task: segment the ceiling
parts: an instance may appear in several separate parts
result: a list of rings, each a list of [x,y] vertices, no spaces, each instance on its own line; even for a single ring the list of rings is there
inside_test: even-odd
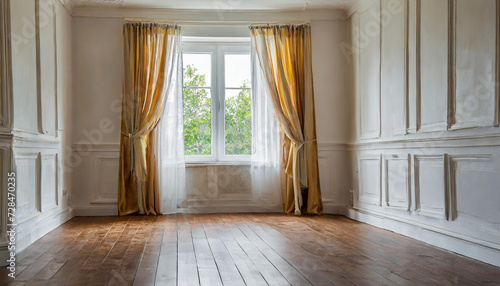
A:
[[[248,10],[312,10],[335,9],[346,9],[354,0],[251,0],[253,1],[245,0],[64,0],[74,7],[113,7],[136,8],[161,8],[172,9],[195,10],[233,10],[237,11]]]

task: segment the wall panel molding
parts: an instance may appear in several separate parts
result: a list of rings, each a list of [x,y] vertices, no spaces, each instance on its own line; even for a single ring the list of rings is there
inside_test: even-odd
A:
[[[417,109],[417,132],[424,132],[447,131],[447,113],[449,93],[449,77],[448,73],[449,65],[449,0],[442,0],[426,1],[418,0],[417,5],[417,29],[418,45],[417,52],[418,68]],[[442,17],[446,13],[446,18]]]
[[[7,182],[8,174],[11,170],[11,149],[8,143],[2,142],[0,144],[0,181],[4,182],[0,188],[0,242],[0,248],[7,244],[7,237],[6,233],[7,229],[7,203],[8,199],[7,194],[8,186]]]
[[[420,61],[418,57],[419,53],[419,17],[419,0],[408,0],[407,7],[408,14],[407,15],[407,45],[406,49],[407,59],[407,111],[408,109],[407,118],[407,130],[406,134],[411,134],[416,133],[417,129],[417,102],[420,84],[419,81],[419,65]]]
[[[114,155],[102,155],[94,158],[94,177],[93,175],[94,184],[93,199],[92,204],[117,204],[118,180],[119,159]]]
[[[318,151],[344,151],[348,149],[349,148],[348,144],[342,143],[334,143],[318,142]]]
[[[318,154],[318,166],[321,173],[320,176],[320,183],[322,199],[324,200],[328,200],[334,197],[334,195],[332,192],[332,176],[331,172],[332,170],[332,166],[331,157]],[[325,170],[322,173],[321,170]]]
[[[496,79],[496,70],[492,65],[497,57],[496,36],[498,28],[496,27],[497,17],[495,0],[477,0],[473,2],[465,0],[450,0],[451,14],[450,26],[452,30],[450,34],[450,90],[454,91],[450,94],[449,113],[449,129],[453,130],[489,126],[495,125]]]
[[[59,204],[59,168],[58,153],[42,153],[40,158],[41,162],[40,191],[40,211],[43,213],[51,210],[56,208]]]
[[[215,10],[211,11],[207,10],[185,9],[151,8],[140,8],[104,7],[76,7],[72,9],[72,17],[87,17],[132,18],[161,19],[168,19],[171,21],[176,21],[182,24],[184,20],[189,23],[226,22],[245,25],[255,22],[297,21],[306,20],[321,20],[325,21],[346,20],[346,14],[343,10],[337,9],[290,10],[290,11],[283,10],[279,11],[263,10]]]
[[[63,194],[62,187],[69,183],[63,176],[67,177],[68,173],[62,162],[63,154],[69,154],[69,150],[63,150],[61,143],[64,133],[57,130],[58,108],[63,109],[69,106],[57,106],[57,94],[58,86],[56,72],[58,55],[71,56],[71,38],[64,42],[59,51],[57,45],[56,17],[55,10],[59,3],[55,0],[2,0],[0,4],[0,149],[2,161],[2,177],[8,172],[16,172],[16,195],[17,201],[16,218],[18,243],[15,248],[18,252],[73,216],[73,212],[67,209],[70,196],[69,192]],[[5,206],[7,191],[2,185],[0,213],[0,234],[4,239],[6,212]],[[71,26],[71,19],[68,14],[59,13],[58,18],[63,19],[59,26],[66,25]],[[0,256],[4,255],[3,250],[7,253],[0,238]],[[70,67],[70,62],[59,63],[66,67]],[[6,260],[1,260],[0,265],[4,264]],[[58,12],[67,13],[63,9]]]
[[[14,130],[11,135],[12,141],[12,146],[19,148],[44,149],[59,149],[61,146],[61,140],[52,136],[44,134],[35,134],[23,132],[16,131]]]
[[[73,144],[71,149],[75,152],[83,153],[90,152],[119,152],[120,144],[118,143],[106,143],[102,144]]]
[[[398,27],[382,26],[380,49],[377,45],[366,45],[358,52],[353,50],[362,60],[354,67],[360,69],[359,74],[354,73],[351,81],[355,84],[351,92],[356,100],[356,122],[358,129],[354,135],[354,141],[346,144],[353,161],[353,176],[354,204],[347,214],[352,218],[392,230],[417,239],[500,266],[499,222],[500,212],[498,208],[500,177],[500,135],[498,128],[500,121],[500,3],[496,0],[406,0],[404,24],[399,14],[393,19]],[[360,89],[369,85],[366,81],[380,76],[381,133],[378,138],[363,128],[363,120],[373,119],[369,129],[375,129],[375,114],[379,114],[379,105],[366,103],[367,96]],[[381,52],[381,69],[367,72],[366,56]],[[357,17],[362,18],[371,7],[366,0],[363,7],[349,8],[348,13],[354,25]],[[404,69],[405,91],[401,92],[403,26],[404,25]],[[350,32],[362,40],[355,32],[363,32],[363,20],[359,29],[353,25]],[[475,102],[479,88],[486,97]],[[406,116],[403,121],[401,110],[404,96]],[[474,111],[463,112],[470,106]],[[401,126],[406,126],[405,132],[401,132]],[[388,5],[382,1],[382,9]],[[394,118],[402,119],[395,123]]]
[[[475,135],[444,137],[442,133],[436,133],[436,135],[431,137],[420,137],[404,139],[379,140],[375,141],[354,143],[348,144],[350,150],[358,151],[365,150],[401,149],[417,149],[424,148],[428,150],[436,148],[471,148],[494,147],[500,146],[500,134]]]
[[[384,165],[383,176],[384,180],[385,198],[384,203],[386,207],[407,211],[410,211],[411,203],[411,154],[383,154]],[[403,191],[397,189],[403,187]],[[396,167],[392,167],[393,163]]]
[[[498,127],[499,125],[500,127],[500,2],[496,0],[496,28],[497,26],[496,33],[496,87],[495,91],[496,95],[495,102],[495,118],[494,125]]]
[[[358,202],[363,203],[380,206],[382,205],[382,154],[363,154],[358,157],[359,186],[358,197]],[[375,168],[374,170],[370,170],[370,168]]]
[[[448,166],[449,167],[447,171],[448,173],[449,186],[450,202],[450,216],[452,221],[456,220],[458,216],[457,189],[457,173],[459,166],[459,162],[483,162],[492,160],[492,155],[488,154],[484,155],[478,154],[479,155],[472,154],[474,155],[449,155],[448,158],[449,161]]]
[[[36,0],[35,18],[36,24],[37,56],[37,90],[38,112],[38,125],[39,133],[44,134],[48,134],[52,136],[57,136],[57,70],[56,17],[55,6],[52,0]]]
[[[406,135],[408,128],[408,95],[408,16],[408,0],[381,0],[381,25],[380,86],[381,114],[380,112],[381,130],[381,136],[385,137]],[[390,12],[390,20],[384,19],[388,17]],[[389,111],[392,116],[386,116]],[[392,6],[398,7],[397,9]]]
[[[380,138],[381,134],[381,37],[382,33],[381,26],[381,0],[374,1],[369,8],[359,14],[359,37],[358,42],[360,43],[359,56],[359,76],[361,80],[359,81],[360,111],[360,139],[373,139]]]
[[[0,1],[0,181],[2,184],[0,187],[0,266],[5,265],[8,257],[9,257],[7,235],[7,192],[8,188],[7,179],[8,172],[11,172],[11,137],[10,132],[12,121],[12,77],[10,45],[10,37],[7,36],[11,33],[10,26],[10,0]]]
[[[447,164],[447,154],[442,155],[414,155],[415,196],[415,212],[420,215],[437,218],[444,218],[449,219],[449,207],[450,203],[448,183]],[[443,180],[441,186],[429,186],[428,184],[434,184],[437,182],[432,179],[441,179]],[[441,173],[429,170],[432,169],[442,169]],[[424,173],[424,166],[427,165],[428,171]],[[428,176],[436,176],[434,177],[426,177]]]
[[[456,122],[456,40],[457,18],[456,20],[457,12],[457,5],[456,0],[448,0],[448,67],[448,90],[447,129],[451,129]]]
[[[421,0],[413,0],[416,2],[415,23],[415,35],[416,53],[415,57],[416,61],[416,77],[415,100],[415,123],[414,130],[411,126],[410,129],[416,133],[420,129],[421,113],[422,113],[421,108],[421,13],[422,15],[421,8]]]
[[[404,48],[405,62],[404,91],[405,92],[404,97],[404,120],[403,127],[404,125],[403,135],[409,134],[410,124],[410,64],[410,51],[409,47],[410,39],[410,0],[405,0],[404,3],[405,4],[404,19],[405,24],[404,33],[405,37],[404,42],[405,47]]]
[[[0,2],[0,13],[1,17],[0,22],[0,131],[5,133],[10,132],[12,120],[11,113],[12,115],[12,81],[11,64],[10,37],[6,36],[11,33],[10,28],[10,0],[5,0]]]
[[[15,167],[17,188],[16,190],[17,206],[17,223],[21,223],[34,217],[37,216],[40,210],[40,177],[41,173],[40,158],[40,153],[32,151],[22,151],[14,150],[14,154],[13,158]]]

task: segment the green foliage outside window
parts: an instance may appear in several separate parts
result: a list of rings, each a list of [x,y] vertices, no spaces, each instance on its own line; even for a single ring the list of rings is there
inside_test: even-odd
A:
[[[185,155],[211,155],[211,114],[212,104],[209,92],[211,90],[204,88],[183,88],[184,112],[184,125],[185,147]],[[195,87],[206,87],[205,76],[198,74],[196,67],[189,65],[184,69],[184,86]]]
[[[251,133],[252,135],[251,116],[251,89],[241,89],[237,96],[226,98],[225,107],[225,151],[227,155],[251,155],[252,140]],[[246,82],[241,86],[244,88],[248,87]]]
[[[211,115],[212,105],[210,91],[206,86],[205,80],[206,76],[198,73],[198,69],[192,65],[187,65],[184,69],[184,86],[183,90],[184,104],[184,121],[185,155],[211,155]],[[251,90],[242,88],[236,96],[227,98],[225,104],[225,151],[227,155],[250,155],[252,142],[251,136],[252,132],[251,127]],[[248,88],[248,83],[244,82],[241,87]]]

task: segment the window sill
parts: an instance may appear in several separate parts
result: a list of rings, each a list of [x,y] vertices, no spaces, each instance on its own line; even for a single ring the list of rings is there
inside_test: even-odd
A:
[[[252,162],[248,161],[213,161],[209,162],[187,162],[185,163],[186,167],[194,167],[213,166],[235,166],[239,165],[244,166],[250,166]]]

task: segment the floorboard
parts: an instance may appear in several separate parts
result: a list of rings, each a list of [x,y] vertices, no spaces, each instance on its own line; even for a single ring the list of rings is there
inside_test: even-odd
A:
[[[190,286],[245,285],[319,285],[500,285],[500,268],[464,257],[397,234],[339,216],[311,216],[297,217],[278,214],[179,214],[156,217],[140,216],[116,217],[76,217],[48,234],[18,254],[17,277],[13,279],[7,277],[7,268],[0,268],[0,285],[186,285]]]

